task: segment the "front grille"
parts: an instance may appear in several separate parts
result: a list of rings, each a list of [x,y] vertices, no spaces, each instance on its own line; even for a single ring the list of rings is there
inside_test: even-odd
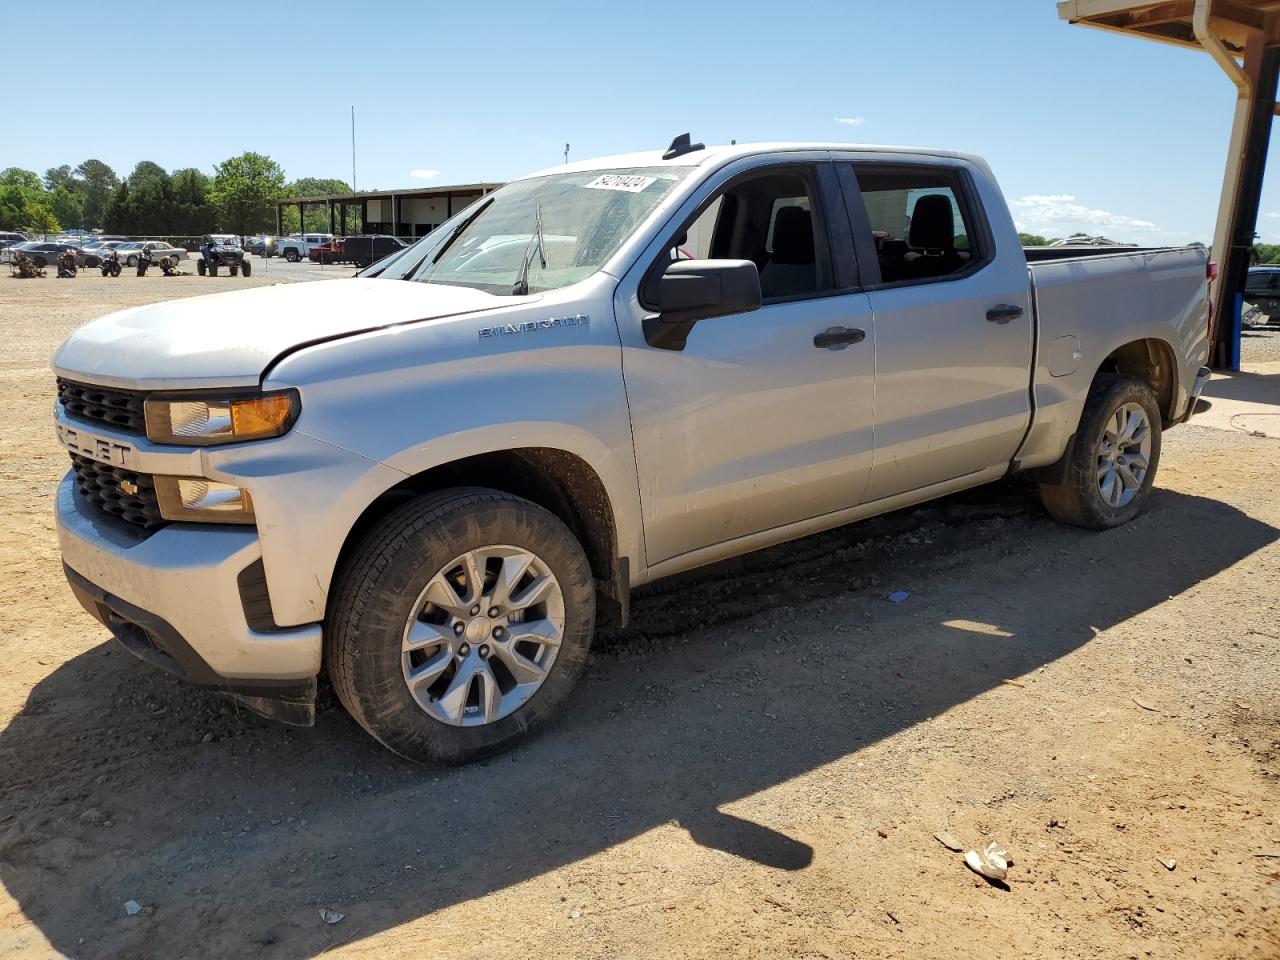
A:
[[[168,523],[161,515],[153,478],[149,475],[114,467],[76,454],[70,454],[79,491],[84,498],[105,512],[147,530],[155,529]]]
[[[68,415],[80,419],[100,422],[122,431],[140,435],[145,434],[144,393],[126,391],[84,384],[58,378],[57,383],[58,400]]]

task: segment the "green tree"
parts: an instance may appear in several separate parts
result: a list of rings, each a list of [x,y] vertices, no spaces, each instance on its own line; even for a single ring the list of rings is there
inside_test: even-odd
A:
[[[351,193],[351,187],[343,180],[332,178],[300,178],[285,185],[284,192],[285,197],[315,197]],[[306,207],[304,222],[300,223],[297,208],[287,208],[283,211],[282,229],[285,234],[307,231],[312,232],[327,232],[329,228],[328,212],[322,204]],[[349,233],[358,232],[358,221],[353,227],[353,217],[359,218],[360,209],[352,205],[348,210],[347,226]]]
[[[1025,233],[1018,234],[1022,246],[1043,246],[1049,243],[1043,236]]]
[[[210,180],[203,172],[193,168],[185,168],[174,172],[171,179],[175,215],[170,228],[173,233],[196,236],[216,230],[216,212],[209,198]]]
[[[0,171],[0,229],[23,230],[31,228],[35,216],[33,209],[35,205],[44,202],[47,198],[43,183],[36,173],[21,168],[11,167]]]
[[[28,231],[43,234],[60,233],[63,228],[47,205],[42,202],[37,202],[29,207],[27,215],[29,220],[25,225]]]
[[[84,195],[83,216],[85,226],[91,229],[102,227],[108,206],[112,203],[119,181],[115,173],[110,166],[97,159],[89,159],[78,165],[72,173],[84,184],[83,191]]]
[[[107,232],[129,235],[134,232],[133,213],[130,203],[129,187],[127,183],[120,183],[116,188],[102,215],[102,225]]]
[[[210,189],[210,198],[217,212],[219,226],[224,230],[238,234],[252,234],[269,228],[274,223],[274,202],[281,196],[284,186],[284,175],[279,165],[267,156],[253,152],[247,152],[215,166],[215,176]]]
[[[83,185],[82,181],[77,180],[68,164],[59,167],[47,169],[44,176],[45,187],[50,191],[54,191],[60,186],[79,191]]]
[[[9,167],[0,172],[0,185],[15,186],[41,195],[44,191],[44,185],[39,176],[33,171],[15,167]]]
[[[48,206],[53,215],[61,224],[64,229],[83,227],[83,212],[84,200],[82,194],[60,183],[49,195]]]

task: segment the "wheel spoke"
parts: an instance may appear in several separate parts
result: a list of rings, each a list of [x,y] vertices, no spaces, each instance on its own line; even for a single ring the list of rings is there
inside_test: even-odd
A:
[[[536,579],[517,595],[509,599],[508,606],[515,610],[523,610],[542,601],[556,584],[554,577],[548,574]]]
[[[562,636],[562,630],[549,620],[543,619],[533,621],[510,623],[507,643],[532,642],[544,646],[559,647]]]
[[[1135,490],[1141,485],[1141,477],[1136,474],[1131,463],[1126,463],[1119,466],[1119,472],[1124,491]]]
[[[475,664],[465,662],[459,665],[457,672],[440,698],[439,703],[449,721],[457,726],[462,724],[472,685],[476,675]]]
[[[425,694],[425,688],[429,687],[436,681],[449,665],[452,659],[451,652],[446,648],[419,666],[412,668],[407,674],[407,679],[416,695],[421,691]]]
[[[480,683],[479,698],[479,703],[485,724],[491,722],[499,718],[502,699],[502,694],[498,684],[497,679],[488,663],[481,662],[475,672],[476,682]]]
[[[524,553],[503,557],[501,567],[493,591],[492,599],[495,604],[500,606],[509,605],[512,593],[525,575],[533,561],[532,555]]]
[[[424,599],[458,617],[465,617],[469,612],[469,607],[458,594],[456,590],[451,583],[447,581],[442,573],[437,575],[429,584]]]
[[[538,664],[517,651],[514,646],[514,641],[502,641],[494,643],[494,652],[511,673],[517,684],[540,683],[545,677],[547,671]]]
[[[417,620],[410,627],[404,643],[405,651],[416,649],[442,643],[446,645],[452,643],[455,638],[453,631],[446,627]]]
[[[1119,482],[1114,469],[1109,469],[1102,483],[1101,489],[1101,493],[1105,501],[1112,506],[1117,506],[1119,498]]]
[[[480,602],[484,592],[485,576],[487,556],[481,550],[473,550],[464,556],[462,566],[467,584],[466,603],[473,605]]]

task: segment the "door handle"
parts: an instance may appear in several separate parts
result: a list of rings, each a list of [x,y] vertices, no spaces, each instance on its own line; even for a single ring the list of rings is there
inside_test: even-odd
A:
[[[1023,316],[1024,311],[1022,307],[1011,304],[1003,303],[989,309],[986,315],[988,321],[1000,324],[1006,324]]]
[[[813,343],[816,348],[839,350],[850,344],[862,342],[866,336],[865,331],[860,329],[839,327],[832,327],[824,332],[814,336]]]

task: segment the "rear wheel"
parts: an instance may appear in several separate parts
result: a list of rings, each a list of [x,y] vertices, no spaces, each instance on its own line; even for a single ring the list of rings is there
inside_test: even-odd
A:
[[[126,266],[131,267],[135,267],[138,262],[138,258],[135,256],[129,256],[126,261]]]
[[[231,264],[228,269],[230,276],[234,277],[238,276],[239,268],[236,264]]]
[[[200,276],[205,276],[207,271],[207,262],[203,259],[197,260],[197,271]]]
[[[1162,418],[1152,386],[1133,377],[1105,375],[1094,381],[1068,455],[1068,463],[1062,484],[1041,484],[1041,499],[1049,513],[1060,522],[1093,529],[1108,529],[1129,522],[1141,511],[1152,490],[1160,455]]]
[[[327,668],[339,698],[358,723],[389,749],[412,760],[458,763],[505,749],[545,722],[565,700],[585,664],[594,630],[595,596],[591,571],[581,546],[565,525],[542,507],[505,493],[477,488],[460,488],[424,496],[396,510],[371,529],[339,573],[325,631]]]
[[[285,259],[291,263],[296,263],[299,259],[299,253],[294,249],[288,249],[285,254]]]

